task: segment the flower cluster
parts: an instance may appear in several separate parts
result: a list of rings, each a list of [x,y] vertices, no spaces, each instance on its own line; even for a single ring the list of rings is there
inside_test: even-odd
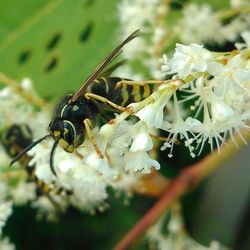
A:
[[[229,17],[219,12],[213,12],[211,6],[207,4],[203,5],[197,5],[192,3],[184,7],[183,13],[183,17],[175,28],[175,32],[179,35],[180,41],[187,44],[192,42],[201,43],[207,42],[212,43],[222,44],[226,42],[226,41],[233,42],[239,37],[240,33],[249,28],[250,22],[249,14],[243,12],[238,15],[229,22],[225,22],[225,19]],[[247,6],[236,6],[232,3],[234,8],[243,8]],[[232,11],[231,9],[232,15],[235,13],[233,8]],[[249,7],[249,3],[244,3]]]
[[[96,209],[103,210],[108,206],[105,202],[108,196],[107,187],[112,187],[118,192],[124,191],[129,194],[141,174],[133,174],[126,171],[120,158],[129,144],[128,136],[120,136],[127,130],[130,125],[124,121],[115,132],[118,138],[112,134],[114,132],[112,128],[108,128],[103,127],[101,133],[96,128],[94,135],[104,153],[111,137],[114,147],[107,149],[109,157],[103,159],[99,159],[92,147],[92,145],[87,139],[81,148],[79,148],[77,154],[68,154],[58,147],[55,157],[56,170],[58,174],[58,178],[52,174],[50,169],[49,160],[52,144],[52,139],[39,144],[28,153],[31,157],[27,166],[21,166],[25,169],[30,168],[34,168],[35,177],[48,186],[49,192],[37,197],[36,190],[37,187],[36,182],[27,182],[31,178],[26,171],[21,171],[17,168],[13,167],[12,174],[8,175],[9,171],[8,167],[10,160],[2,148],[0,183],[3,186],[5,195],[3,202],[7,202],[11,201],[18,206],[31,201],[33,207],[38,208],[38,216],[46,215],[47,219],[55,219],[55,215],[58,211],[63,211],[70,205],[92,212]],[[8,86],[0,91],[0,102],[5,104],[0,107],[11,106],[11,110],[2,109],[1,123],[2,133],[7,130],[13,124],[23,126],[28,121],[35,140],[47,133],[47,127],[49,123],[49,108],[45,106],[40,109],[35,108],[20,91],[12,86]],[[25,89],[25,94],[35,94],[30,81],[26,79],[21,83],[20,88],[24,88],[28,82],[29,87]],[[20,180],[9,188],[7,186],[11,181],[12,176]],[[63,195],[56,190],[64,190]],[[127,155],[127,160],[132,156]],[[110,133],[110,137],[106,138]],[[128,164],[128,168],[132,166]]]
[[[10,240],[6,237],[3,237],[2,233],[2,229],[4,226],[8,218],[12,213],[12,207],[13,203],[10,201],[6,201],[5,196],[8,187],[4,183],[0,182],[0,194],[1,192],[0,201],[0,249],[7,250],[14,250],[15,248],[13,244],[8,241]]]
[[[14,124],[25,124],[28,120],[30,127],[37,127],[42,129],[34,130],[34,137],[41,137],[48,124],[50,116],[49,115],[49,111],[47,106],[45,106],[37,112],[37,104],[36,99],[37,95],[33,87],[31,80],[25,77],[19,85],[9,84],[10,79],[5,81],[10,85],[0,90],[0,99],[1,105],[0,110],[1,114],[0,121],[0,128],[2,129],[10,126]],[[0,74],[0,81],[2,76],[4,74]],[[3,77],[6,78],[6,76]]]
[[[150,72],[153,77],[159,77],[159,72],[160,68],[159,59],[162,52],[164,48],[164,40],[166,36],[167,32],[165,21],[165,17],[168,11],[168,3],[160,0],[150,0],[146,1],[140,0],[135,1],[127,0],[122,0],[118,5],[118,15],[121,26],[120,27],[123,38],[130,34],[139,27],[144,36],[140,37],[129,44],[124,49],[124,57],[132,60],[137,59],[144,59],[140,61]]]
[[[184,9],[184,17],[178,29],[185,24],[185,29],[181,28],[182,32],[176,30],[181,42],[192,43],[188,45],[177,43],[172,56],[164,55],[162,51],[167,45],[165,40],[167,27],[162,21],[166,16],[169,5],[158,0],[142,1],[122,0],[118,7],[122,33],[125,37],[139,27],[147,35],[138,37],[124,48],[124,57],[140,59],[152,76],[159,76],[158,80],[140,81],[142,75],[133,76],[132,70],[128,68],[123,77],[137,79],[129,83],[138,86],[151,85],[148,95],[138,102],[132,103],[126,107],[125,111],[114,115],[113,119],[103,125],[93,128],[93,136],[104,157],[100,159],[88,137],[71,155],[58,146],[55,154],[54,163],[57,176],[53,175],[50,169],[50,156],[54,141],[50,138],[35,146],[25,156],[25,161],[19,161],[19,167],[15,166],[10,170],[8,166],[10,159],[1,149],[0,180],[0,192],[4,194],[0,198],[0,238],[7,219],[12,212],[12,204],[21,205],[28,203],[38,210],[38,217],[46,216],[49,220],[55,220],[57,212],[63,212],[70,206],[93,213],[97,210],[102,211],[107,208],[108,188],[112,188],[117,193],[131,194],[142,177],[160,169],[161,166],[156,157],[159,150],[166,151],[169,158],[174,155],[174,143],[179,142],[186,146],[192,158],[201,153],[207,141],[213,151],[215,143],[218,151],[229,135],[234,141],[235,132],[239,134],[244,142],[241,132],[242,128],[249,129],[250,111],[250,31],[245,31],[241,33],[244,42],[235,44],[235,50],[224,52],[212,52],[197,43],[211,40],[221,43],[234,40],[250,23],[248,15],[240,15],[227,25],[223,25],[217,15],[213,14],[210,7],[190,5]],[[0,121],[1,135],[14,124],[19,126],[28,125],[32,132],[34,140],[46,135],[52,108],[47,104],[40,107],[33,97],[41,99],[35,92],[29,79],[24,79],[20,85],[10,85],[0,90]],[[154,239],[168,245],[174,250],[179,242],[172,239],[181,237],[182,247],[189,249],[216,249],[212,247],[206,248],[196,244],[187,235],[182,233],[182,221],[174,214],[169,224],[170,235],[167,239],[160,238],[159,230],[152,233]],[[37,180],[46,186],[47,191],[43,190],[41,195],[37,195]],[[2,245],[14,249],[5,237],[0,240],[0,249]],[[215,38],[212,33],[220,34]],[[233,6],[239,3],[232,1]],[[193,15],[197,17],[194,23]],[[158,135],[162,132],[165,137]]]
[[[8,237],[3,237],[5,238],[0,238],[0,249],[5,250],[15,250],[15,246],[10,242]]]
[[[28,79],[24,79],[18,87],[12,84],[9,86],[2,89],[0,93],[1,111],[2,116],[0,121],[1,127],[1,144],[4,143],[3,136],[13,124],[20,125],[27,124],[28,120],[31,128],[37,128],[32,131],[35,138],[40,137],[44,132],[49,121],[48,118],[48,112],[44,106],[44,110],[39,110],[29,102],[31,96],[33,100],[36,95],[33,90],[31,81]],[[12,204],[18,205],[22,205],[28,202],[34,202],[37,198],[37,194],[36,190],[38,187],[35,182],[30,182],[31,176],[27,175],[29,171],[23,171],[19,169],[15,169],[10,170],[9,167],[10,158],[5,152],[4,145],[1,145],[0,187],[1,194],[0,207],[0,229],[4,226],[8,217],[12,212]],[[2,249],[8,249],[8,239],[4,238],[0,243]],[[48,198],[48,194],[44,193],[43,197],[51,204],[51,198],[49,201]],[[53,213],[57,213],[57,209],[54,208]],[[9,249],[13,249],[12,245],[9,245]],[[1,75],[3,79],[7,79],[9,84],[9,80]],[[27,166],[21,166],[26,170]],[[44,214],[48,217],[48,211]],[[50,218],[55,217],[56,216],[50,216]]]
[[[190,237],[186,231],[181,213],[180,204],[176,203],[172,205],[172,206],[168,214],[162,217],[154,226],[150,228],[147,234],[147,237],[153,249],[163,250],[164,249],[175,249],[196,250],[225,250],[228,248],[221,246],[217,241],[212,241],[209,247],[204,246],[195,241]],[[166,217],[169,218],[166,223]]]
[[[165,48],[174,42],[178,41],[185,44],[194,43],[200,44],[205,43],[213,45],[222,45],[228,42],[232,43],[236,41],[244,30],[249,30],[250,24],[250,19],[249,10],[250,6],[248,1],[242,0],[230,1],[231,8],[224,10],[216,11],[207,3],[202,5],[198,5],[194,3],[184,4],[181,18],[175,18],[175,9],[172,9],[169,1],[152,0],[148,1],[138,0],[134,1],[128,0],[122,0],[118,5],[118,15],[120,23],[121,34],[125,37],[139,27],[144,35],[135,40],[124,49],[124,56],[132,60],[137,59],[144,65],[153,78],[161,78],[159,59]]]
[[[108,205],[104,202],[108,198],[107,187],[111,187],[118,192],[122,191],[130,192],[142,174],[149,174],[152,169],[160,170],[160,163],[152,157],[152,153],[157,147],[158,130],[166,131],[168,135],[160,149],[169,149],[168,156],[172,158],[174,142],[178,141],[183,142],[189,150],[192,157],[196,157],[197,147],[202,151],[204,145],[207,140],[213,150],[214,141],[219,149],[220,143],[224,143],[228,133],[232,138],[235,132],[240,133],[242,127],[247,128],[247,122],[250,117],[249,107],[250,79],[248,56],[249,50],[249,33],[245,31],[242,35],[245,42],[236,45],[239,50],[225,53],[216,53],[209,51],[197,44],[192,44],[188,46],[177,44],[175,52],[171,58],[164,55],[162,61],[162,73],[172,78],[168,80],[151,82],[155,87],[153,93],[140,102],[130,104],[125,112],[117,115],[113,120],[99,128],[95,128],[93,132],[98,145],[106,157],[99,159],[90,141],[87,138],[75,154],[69,154],[58,148],[55,155],[55,166],[58,177],[53,176],[50,170],[49,161],[52,145],[52,139],[48,139],[35,147],[27,154],[32,158],[28,163],[29,167],[35,167],[35,176],[50,187],[51,194],[35,202],[34,207],[44,206],[48,211],[52,211],[48,203],[52,202],[56,207],[63,211],[71,204],[81,209],[92,211],[96,208],[102,210]],[[1,101],[5,102],[9,101],[11,106],[18,106],[14,123],[21,124],[28,120],[34,132],[34,139],[46,133],[45,120],[48,125],[49,109],[35,110],[21,94],[7,87],[0,92]],[[20,179],[14,190],[9,189],[8,194],[16,205],[36,200],[36,185],[32,183],[26,183],[27,175]],[[8,118],[9,114],[5,109],[2,118],[2,128],[7,127],[12,120]],[[62,195],[51,191],[59,188],[70,191],[70,195]],[[180,102],[189,103],[189,112],[184,112]],[[150,84],[150,82],[136,82],[133,84]],[[21,108],[22,114],[18,114]],[[170,114],[167,110],[173,110]],[[25,92],[29,92],[30,87]]]
[[[188,46],[177,44],[175,52],[170,60],[164,55],[162,69],[165,74],[172,75],[173,78],[180,78],[187,83],[183,86],[182,93],[181,102],[189,102],[190,110],[195,112],[195,116],[190,116],[183,118],[180,117],[176,96],[174,99],[174,123],[164,122],[162,129],[168,131],[174,139],[178,134],[186,140],[185,143],[192,152],[193,147],[189,145],[195,142],[199,146],[201,151],[205,142],[208,141],[213,150],[213,142],[215,141],[218,149],[221,142],[225,142],[227,135],[233,136],[235,132],[240,133],[240,128],[248,128],[247,123],[250,117],[249,106],[249,85],[250,79],[249,62],[247,58],[249,51],[249,32],[243,32],[242,36],[246,43],[236,45],[239,50],[225,53],[215,53],[207,50],[201,46],[196,44],[192,44]],[[198,117],[202,113],[202,118],[198,119]],[[168,141],[165,146],[170,146]]]
[[[185,45],[177,44],[173,56],[169,59],[165,54],[162,59],[162,73],[171,78],[167,84],[160,84],[152,95],[141,102],[129,105],[133,110],[133,114],[141,120],[132,126],[135,128],[140,127],[140,131],[143,133],[140,138],[140,143],[135,143],[147,151],[153,146],[148,136],[154,134],[153,129],[159,129],[168,132],[168,139],[161,148],[163,150],[170,147],[169,157],[173,156],[173,146],[176,140],[181,140],[189,150],[192,157],[196,156],[197,149],[199,149],[198,153],[202,152],[205,142],[209,143],[212,151],[215,143],[219,151],[220,144],[225,142],[228,135],[234,139],[235,132],[240,135],[240,128],[248,128],[247,123],[250,117],[249,106],[249,83],[250,79],[248,55],[249,51],[249,32],[242,32],[244,43],[236,45],[239,50],[225,53],[218,53],[212,52],[197,44]],[[179,103],[189,104],[189,112],[183,112],[182,107]],[[130,148],[130,152],[134,150],[134,142]],[[166,110],[172,110],[171,114],[167,114]],[[151,163],[157,170],[159,166]],[[145,147],[143,146],[142,142],[145,142]]]

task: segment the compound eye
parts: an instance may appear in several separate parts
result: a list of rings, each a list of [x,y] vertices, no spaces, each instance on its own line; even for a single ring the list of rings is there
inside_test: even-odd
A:
[[[70,144],[72,144],[74,141],[76,137],[76,132],[74,126],[70,121],[65,120],[62,122],[64,122],[63,126],[64,126],[63,136],[66,141]]]
[[[63,130],[63,121],[58,119],[54,119],[56,120],[51,121],[48,127],[48,129],[50,133],[50,134],[56,136],[58,136]],[[56,132],[56,135],[55,134],[55,132]],[[56,131],[58,131],[57,133]]]

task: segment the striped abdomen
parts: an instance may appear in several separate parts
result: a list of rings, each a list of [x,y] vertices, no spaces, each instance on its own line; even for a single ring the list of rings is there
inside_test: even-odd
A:
[[[121,81],[124,80],[129,81],[128,79],[124,79],[117,77],[101,77],[99,78],[94,80],[94,82],[89,86],[88,91],[89,92],[98,95],[102,96],[113,102],[117,104],[117,105],[124,106],[124,107],[131,103],[138,102],[139,102],[149,96],[152,92],[152,91],[149,86],[150,85],[146,85],[140,86],[141,85],[122,83],[124,84],[117,84]]]
[[[17,124],[10,126],[3,134],[1,138],[1,142],[7,154],[12,158],[13,158],[19,154],[22,150],[32,142],[32,135],[31,131],[27,125],[15,125]],[[31,159],[31,157],[26,154],[19,159],[20,164],[24,167],[24,168],[27,172],[30,178],[30,180],[36,183],[38,193],[41,194],[50,194],[48,193],[60,194],[66,191],[61,187],[55,188],[55,183],[52,183],[51,186],[36,177],[35,172],[35,168],[34,166],[30,166],[28,165]]]

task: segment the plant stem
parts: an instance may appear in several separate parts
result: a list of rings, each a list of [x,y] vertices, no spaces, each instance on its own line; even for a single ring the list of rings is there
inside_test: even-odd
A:
[[[42,109],[46,105],[46,101],[34,94],[29,93],[22,88],[21,85],[14,80],[10,79],[9,77],[2,73],[0,73],[0,82],[12,88],[18,93],[22,96],[29,102],[36,105]]]
[[[231,139],[224,145],[221,148],[220,155],[216,150],[209,155],[200,161],[191,166],[184,169],[177,178],[170,183],[160,199],[156,203],[142,218],[125,236],[114,248],[116,250],[120,250],[131,249],[132,247],[139,238],[141,238],[148,228],[158,220],[166,211],[174,201],[180,198],[191,189],[195,187],[206,177],[219,167],[227,160],[239,151],[239,149],[245,145],[245,144],[241,139],[239,135],[234,137],[237,144],[237,148],[236,146],[232,139]],[[250,134],[248,130],[244,130],[242,134],[246,140],[250,140]]]

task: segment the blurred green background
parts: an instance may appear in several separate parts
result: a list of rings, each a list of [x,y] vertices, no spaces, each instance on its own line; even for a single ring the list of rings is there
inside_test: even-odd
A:
[[[113,0],[76,0],[72,1],[60,0],[11,0],[0,0],[0,71],[17,80],[27,77],[31,78],[39,94],[48,99],[59,100],[64,94],[77,89],[92,70],[120,40],[118,18],[116,8],[119,1]],[[44,221],[36,222],[35,211],[28,207],[17,207],[4,229],[4,234],[9,236],[11,241],[15,243],[18,250],[41,249],[65,250],[92,249],[111,249],[125,233],[131,228],[153,203],[154,199],[136,196],[131,199],[129,207],[124,205],[125,197],[116,199],[110,190],[111,195],[109,199],[110,209],[103,213],[92,216],[78,211],[72,208],[61,218],[58,224],[51,224]],[[189,232],[197,241],[206,245],[212,240],[217,240],[228,246],[241,246],[236,250],[248,249],[250,231],[249,226],[249,201],[249,145],[240,156],[235,157],[231,164],[224,167],[192,193],[186,196],[183,200],[185,218]],[[175,157],[170,160],[161,155],[162,170],[164,174],[172,177],[176,176],[181,169],[193,162],[183,147],[179,146],[175,150]],[[228,1],[214,1],[209,1],[216,8],[228,6]],[[145,244],[141,243],[136,249],[145,249]],[[194,2],[208,2],[199,0]]]
[[[20,1],[11,1],[0,0],[0,16],[1,20],[0,33],[0,67],[1,71],[17,79],[21,79],[25,77],[30,77],[35,84],[38,92],[43,96],[48,98],[60,96],[79,87],[82,82],[99,62],[101,61],[120,39],[116,37],[117,18],[115,12],[117,1],[113,0],[106,1],[82,0],[67,1],[61,0],[42,0],[32,1],[28,0]]]

